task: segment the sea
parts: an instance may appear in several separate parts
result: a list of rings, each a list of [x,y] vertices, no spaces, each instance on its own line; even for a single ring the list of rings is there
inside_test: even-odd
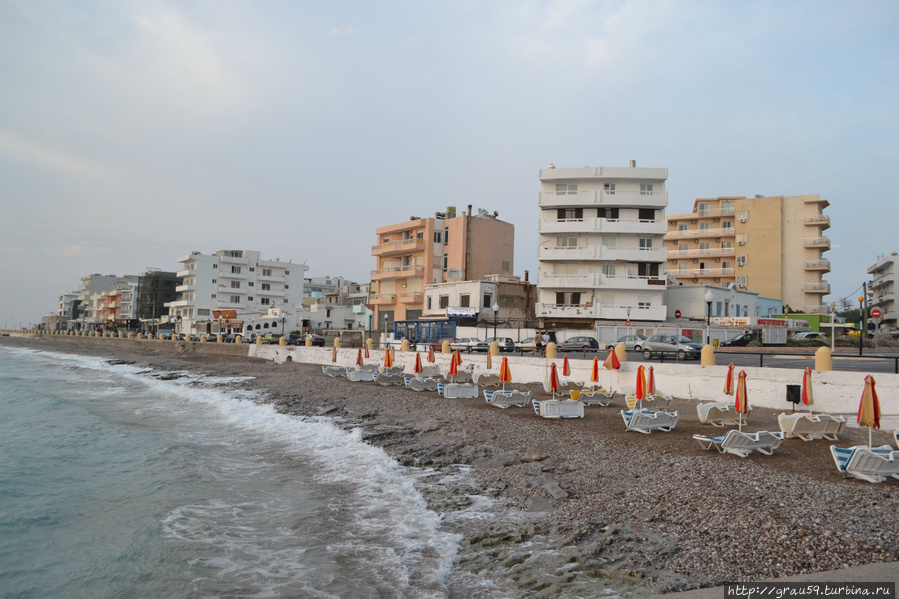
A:
[[[239,386],[241,379],[156,371],[127,364],[110,364],[107,359],[0,346],[0,598],[143,598],[216,597],[381,598],[502,597],[511,595],[486,580],[454,570],[461,539],[424,501],[426,472],[400,466],[381,450],[364,443],[358,431],[344,431],[328,419],[305,419],[281,414]],[[469,518],[488,517],[484,502],[473,501]]]

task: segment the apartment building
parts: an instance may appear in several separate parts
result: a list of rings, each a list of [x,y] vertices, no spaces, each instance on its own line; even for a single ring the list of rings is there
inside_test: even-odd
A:
[[[592,328],[598,324],[631,321],[662,321],[666,318],[664,269],[665,255],[664,247],[667,168],[639,168],[632,160],[629,167],[548,168],[540,170],[537,314],[542,328]]]
[[[428,285],[425,289],[425,316],[432,318],[451,318],[459,320],[462,324],[479,326],[497,321],[504,327],[514,326],[525,328],[533,324],[536,293],[528,281],[522,281],[516,276],[490,275],[481,280],[465,281],[453,281]],[[493,306],[497,307],[497,312],[493,311]]]
[[[377,244],[372,247],[372,256],[376,258],[377,268],[371,272],[370,304],[374,306],[376,328],[391,327],[394,321],[417,320],[424,314],[424,285],[454,280],[478,280],[489,274],[511,275],[514,267],[514,225],[498,219],[498,213],[490,214],[482,210],[473,216],[470,205],[468,213],[457,217],[453,208],[432,218],[413,217],[408,221],[376,229]]]
[[[81,303],[79,307],[80,317],[80,322],[75,324],[75,328],[86,330],[97,330],[126,325],[134,318],[134,303],[136,296],[135,290],[139,277],[135,275],[127,275],[123,276],[93,274],[82,277],[80,289],[81,297]]]
[[[822,278],[830,269],[830,262],[822,256],[830,247],[830,240],[822,234],[830,225],[830,219],[822,212],[830,203],[817,195],[749,197],[738,196],[696,199],[692,213],[667,215],[668,226],[665,238],[667,253],[666,273],[682,283],[724,286],[733,283],[740,289],[779,299],[793,311],[812,313],[827,313],[828,309],[822,297],[830,293],[830,285]]]
[[[58,299],[56,315],[64,321],[67,321],[76,317],[75,312],[82,298],[81,292],[72,291],[60,295]],[[78,304],[74,304],[77,300]]]
[[[211,255],[194,252],[178,258],[181,268],[176,274],[183,281],[176,289],[179,295],[177,300],[164,304],[169,310],[169,321],[176,321],[178,332],[192,333],[217,332],[227,324],[227,329],[240,331],[244,321],[250,321],[269,313],[271,308],[292,310],[302,303],[305,272],[309,266],[286,261],[263,259],[259,251],[245,250],[221,250]],[[228,323],[223,323],[213,312],[221,313],[228,309]]]
[[[899,314],[897,310],[897,291],[899,287],[897,279],[899,275],[899,256],[895,251],[888,256],[882,257],[874,264],[867,269],[867,273],[873,276],[868,286],[869,300],[869,309],[878,308],[882,313],[880,331],[895,330],[899,327],[897,320]]]

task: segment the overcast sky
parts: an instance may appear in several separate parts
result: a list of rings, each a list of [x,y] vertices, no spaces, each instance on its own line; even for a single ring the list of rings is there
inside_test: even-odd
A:
[[[869,265],[897,248],[894,174],[899,156],[899,2],[884,1],[485,1],[481,0],[336,2],[206,0],[193,2],[0,0],[0,220],[4,292],[0,301],[0,325],[37,322],[86,274],[138,274],[150,267],[177,271],[177,258],[193,250],[256,249],[265,257],[309,263],[309,276],[338,275],[366,282],[373,267],[374,228],[455,206],[495,210],[516,228],[515,274],[536,273],[538,170],[548,165],[668,167],[669,213],[689,212],[696,197],[819,194],[831,202],[830,300],[856,295]]]

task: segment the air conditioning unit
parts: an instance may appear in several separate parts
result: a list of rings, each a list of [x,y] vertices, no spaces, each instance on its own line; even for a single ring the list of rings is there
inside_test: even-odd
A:
[[[693,263],[697,263],[698,261],[698,259],[693,259],[692,261]]]
[[[746,222],[746,218],[744,217],[742,217],[739,219],[741,223],[745,223]]]
[[[715,258],[715,262],[717,263],[720,262],[720,258]]]
[[[720,238],[715,238],[715,242],[720,242]]]
[[[694,220],[691,220],[690,223],[692,224],[694,224],[698,221]]]
[[[746,244],[746,242],[745,240],[742,240],[738,241],[738,244],[741,245],[741,246]]]

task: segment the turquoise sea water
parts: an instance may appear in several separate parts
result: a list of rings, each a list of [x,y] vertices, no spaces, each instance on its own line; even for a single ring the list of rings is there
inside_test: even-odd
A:
[[[326,421],[309,421],[282,415],[233,389],[228,379],[201,378],[187,373],[176,380],[160,380],[153,371],[109,364],[98,358],[0,348],[0,597],[445,597],[459,538],[441,529],[439,517],[427,509],[409,474],[382,452]]]

